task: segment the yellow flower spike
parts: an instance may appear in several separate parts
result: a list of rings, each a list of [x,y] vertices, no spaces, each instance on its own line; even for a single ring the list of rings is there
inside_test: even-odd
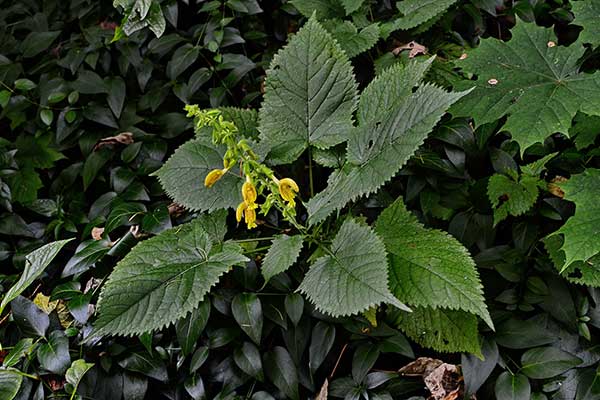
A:
[[[295,205],[294,199],[297,192],[299,192],[299,188],[295,181],[290,178],[283,178],[277,182],[280,195],[286,201],[291,205]]]
[[[254,208],[251,208],[247,207],[244,211],[244,218],[248,229],[253,229],[251,228],[257,227],[256,220],[256,213]]]
[[[257,192],[256,188],[249,178],[249,176],[247,176],[246,181],[243,185],[242,188],[242,196],[245,202],[250,206],[255,203],[255,202],[257,198]]]
[[[247,209],[247,205],[245,202],[241,202],[238,206],[236,210],[236,219],[238,223],[241,222],[243,216],[246,209]]]
[[[204,185],[208,188],[212,187],[224,174],[228,170],[224,169],[214,169],[207,174],[205,178]]]

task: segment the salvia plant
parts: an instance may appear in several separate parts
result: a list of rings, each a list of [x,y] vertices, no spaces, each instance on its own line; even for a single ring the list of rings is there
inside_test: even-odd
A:
[[[254,385],[276,386],[276,398],[300,399],[306,393],[339,398],[393,399],[415,392],[414,382],[396,380],[399,366],[373,371],[381,352],[415,357],[405,335],[426,352],[462,353],[456,391],[443,397],[430,388],[426,372],[420,371],[434,400],[469,398],[493,375],[496,399],[597,399],[600,395],[597,341],[592,334],[600,327],[600,174],[597,141],[600,123],[600,74],[597,70],[600,1],[575,1],[567,9],[542,2],[476,2],[403,0],[391,8],[384,2],[352,0],[292,1],[282,4],[304,23],[267,62],[222,50],[246,42],[225,11],[252,16],[263,12],[258,1],[208,1],[199,8],[208,22],[189,31],[190,39],[164,33],[180,19],[176,2],[149,0],[115,0],[123,18],[96,45],[113,47],[130,56],[85,56],[87,66],[117,64],[126,76],[130,60],[143,94],[138,104],[125,104],[132,87],[120,77],[105,77],[80,69],[79,50],[68,49],[72,81],[40,76],[40,102],[29,97],[38,84],[20,77],[23,66],[0,58],[3,81],[0,104],[11,128],[27,131],[14,142],[0,141],[0,149],[12,149],[0,161],[0,206],[12,214],[12,203],[55,219],[46,229],[56,237],[48,243],[16,214],[0,224],[0,235],[12,224],[34,240],[21,255],[21,272],[1,295],[0,319],[10,306],[13,320],[32,335],[1,351],[0,398],[30,398],[33,354],[45,375],[65,377],[60,388],[71,399],[92,395],[114,368],[112,355],[124,372],[117,377],[124,398],[145,398],[148,386],[136,373],[164,383],[170,379],[165,362],[175,363],[179,388],[163,390],[167,398],[209,398],[199,369],[211,369],[211,383],[220,383],[218,399],[273,399]],[[357,66],[379,42],[400,31],[416,36],[465,16],[510,10],[510,37],[485,37],[474,48],[434,43],[436,56],[414,41],[395,50],[410,50],[410,57],[381,57],[373,63],[373,80],[358,79]],[[49,194],[82,177],[84,193],[96,179],[111,186],[82,217],[67,204],[37,198],[47,171],[65,156],[48,143],[69,154],[76,138],[91,160],[60,173]],[[62,230],[75,233],[80,223],[94,240],[81,242],[59,278],[74,279],[30,300],[24,296],[74,238],[60,239]],[[166,144],[135,125],[144,120],[135,113],[157,110],[170,93],[181,102],[159,122],[173,139],[188,128],[193,137],[181,141],[166,161]],[[531,22],[539,14],[559,19],[574,13],[579,35],[572,38]],[[83,138],[84,120],[128,131],[88,143]],[[164,69],[168,80],[152,84],[149,53],[161,57],[178,46]],[[39,54],[36,38],[51,44],[60,34],[32,32],[22,52],[23,60]],[[110,148],[125,145],[120,165],[103,178],[101,168],[113,158]],[[341,349],[330,374],[314,380],[336,342]],[[26,103],[34,106],[41,122],[56,132],[37,131],[27,122]],[[332,380],[348,346],[353,353],[349,376]],[[78,106],[79,94],[106,95],[107,105]],[[77,279],[94,266],[106,272],[102,279],[91,278],[83,289]],[[118,337],[139,341],[145,352],[128,353]],[[196,94],[212,75],[220,82],[207,97]],[[176,336],[167,346],[153,346],[171,326]],[[490,270],[509,283],[503,288],[484,279]],[[201,55],[210,66],[183,77]],[[107,346],[91,364],[84,353],[95,346]],[[266,72],[261,86],[250,72],[262,62]],[[238,89],[243,94],[242,108],[227,105]],[[131,230],[113,243],[108,235],[127,225]],[[233,344],[231,354],[206,361],[214,353]],[[147,208],[145,204],[157,192],[169,196]],[[171,217],[183,209],[189,214],[172,224]],[[41,383],[32,398],[42,399],[46,392]],[[150,176],[155,185],[140,183],[139,176]],[[78,358],[68,344],[77,337]],[[60,193],[76,205],[85,200]],[[0,241],[1,261],[9,246]],[[249,385],[245,398],[234,391]],[[511,238],[498,245],[496,235]],[[423,144],[441,143],[439,151]],[[253,84],[262,92],[246,93]],[[277,344],[264,346],[267,335]],[[190,374],[179,373],[185,362]],[[133,50],[147,42],[140,55]],[[119,260],[109,268],[101,262]],[[217,74],[232,69],[222,80]]]

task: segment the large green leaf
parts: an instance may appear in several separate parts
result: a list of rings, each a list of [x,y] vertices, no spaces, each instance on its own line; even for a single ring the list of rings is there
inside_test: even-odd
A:
[[[223,168],[223,158],[224,150],[216,147],[206,138],[202,137],[188,142],[179,147],[175,152],[159,170],[154,173],[158,177],[163,188],[173,200],[191,210],[210,211],[237,206],[241,200],[241,188],[243,181],[235,169],[231,170],[220,179],[218,183],[209,188],[204,186],[204,179],[211,170]]]
[[[389,255],[390,267],[390,287],[393,294],[400,300],[410,305],[461,310],[479,315],[491,328],[493,324],[484,300],[482,288],[475,265],[466,248],[450,235],[442,231],[423,227],[411,213],[407,211],[400,198],[395,203],[382,212],[376,223],[376,231],[383,240]]]
[[[413,312],[409,313],[398,311],[390,315],[392,323],[403,331],[413,340],[423,346],[443,352],[466,352],[481,355],[477,319],[475,315],[463,311],[425,307],[414,307]]]
[[[111,334],[129,335],[142,333],[163,327],[179,319],[197,307],[211,287],[218,282],[220,276],[233,266],[247,261],[238,245],[231,243],[215,243],[207,230],[210,218],[199,218],[189,223],[173,228],[162,233],[135,246],[129,254],[118,263],[101,292],[98,306],[99,316],[94,327],[96,336]],[[220,224],[224,224],[224,215],[220,214]]]
[[[522,367],[520,372],[529,377],[535,379],[547,379],[561,374],[571,368],[575,367],[583,362],[580,358],[575,356],[556,347],[540,347],[529,350],[522,355],[521,360]]]
[[[265,257],[261,270],[263,276],[266,282],[274,276],[286,270],[295,262],[299,255],[303,244],[303,239],[301,235],[290,236],[284,235],[280,235],[274,239]]]
[[[351,58],[370,49],[376,44],[380,37],[379,30],[379,25],[376,23],[371,24],[359,30],[351,21],[345,21],[334,19],[332,20],[324,21],[323,26],[328,30],[338,43],[344,52]]]
[[[589,168],[580,174],[574,175],[566,182],[560,185],[565,194],[565,199],[575,202],[575,214],[558,230],[551,236],[562,234],[565,240],[559,250],[563,252],[565,256],[563,270],[576,261],[586,261],[600,253],[600,238],[598,234],[598,227],[600,223],[600,189],[600,169]]]
[[[600,287],[600,252],[586,261],[575,261],[565,268],[565,253],[561,249],[565,239],[560,235],[552,235],[543,240],[545,248],[558,271],[562,271],[562,275],[571,282],[587,286]]]
[[[388,274],[385,248],[381,240],[368,226],[364,226],[351,219],[346,219],[333,241],[331,248],[327,255],[316,260],[309,270],[299,288],[318,309],[333,316],[344,316],[358,313],[382,302],[389,303],[397,307],[407,310],[406,306],[393,296],[388,287]]]
[[[600,17],[600,0],[581,0],[571,2],[572,11],[575,15],[575,19],[572,23],[583,27],[583,30],[580,34],[579,39],[584,43],[589,43],[595,46],[600,45],[600,25],[598,21]]]
[[[16,370],[12,368],[7,369],[0,369],[0,398],[7,400],[13,400],[18,393],[23,380],[23,376]]]
[[[585,51],[582,41],[577,41],[567,47],[557,45],[557,40],[551,28],[543,28],[530,23],[519,21],[512,31],[512,39],[507,42],[491,38],[483,40],[479,47],[469,52],[466,58],[456,63],[466,71],[476,74],[475,89],[452,108],[450,112],[456,117],[462,116],[473,117],[476,127],[495,121],[506,115],[508,117],[503,129],[511,133],[513,139],[519,143],[522,152],[532,144],[543,141],[553,133],[560,132],[567,135],[573,118],[578,110],[591,115],[600,115],[600,73],[589,74],[580,72],[578,61]],[[464,87],[471,87],[474,82],[464,81]]]
[[[423,142],[428,134],[450,105],[466,94],[465,92],[457,93],[449,93],[442,89],[429,84],[420,85],[416,91],[412,92],[413,87],[419,84],[428,65],[424,65],[415,61],[405,67],[400,65],[391,68],[383,73],[366,88],[362,96],[358,114],[361,125],[353,129],[348,143],[347,164],[330,177],[327,188],[318,194],[306,204],[309,215],[309,223],[315,224],[327,217],[330,213],[343,207],[349,202],[361,196],[372,193],[393,177]],[[381,94],[387,90],[390,94]],[[363,108],[370,110],[365,112]]]
[[[271,149],[269,157],[272,162],[280,164],[294,161],[310,144],[319,148],[328,148],[345,140],[352,126],[352,115],[356,107],[357,93],[357,86],[348,58],[328,32],[312,17],[292,38],[287,46],[276,54],[266,75],[264,100],[259,113],[259,127],[261,138]]]
[[[25,268],[19,279],[5,294],[0,305],[0,315],[9,302],[16,298],[18,296],[36,279],[43,273],[45,269],[56,256],[66,243],[67,243],[73,239],[68,239],[49,243],[28,254],[25,258]]]

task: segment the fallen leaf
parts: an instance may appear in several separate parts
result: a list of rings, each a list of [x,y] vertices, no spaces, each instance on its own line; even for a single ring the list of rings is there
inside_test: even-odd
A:
[[[103,147],[110,145],[120,144],[127,145],[134,143],[133,134],[130,132],[123,132],[115,136],[104,138],[98,141],[94,147],[92,151],[96,151]]]
[[[58,300],[51,302],[49,301],[50,297],[46,296],[42,293],[38,293],[35,297],[33,301],[36,306],[44,312],[44,313],[49,314],[56,309],[58,304]]]
[[[427,400],[457,400],[464,398],[464,379],[458,365],[445,363],[441,360],[425,357],[421,357],[401,368],[398,372],[403,375],[408,376],[421,376],[425,384],[431,395]],[[476,400],[475,395],[471,395],[471,400]]]
[[[104,232],[104,228],[102,227],[94,227],[91,232],[91,235],[94,240],[101,240]]]
[[[566,182],[568,179],[564,177],[561,176],[557,176],[554,178],[548,183],[547,188],[550,193],[560,198],[564,198],[565,192],[560,188],[559,184]]]
[[[405,50],[409,50],[409,58],[413,58],[418,55],[427,53],[427,48],[420,44],[415,41],[411,41],[411,42],[401,45],[393,49],[392,52],[397,57],[401,52]]]
[[[174,202],[168,205],[168,212],[170,216],[172,216],[176,218],[182,215],[186,210],[183,206],[177,203]]]
[[[401,368],[398,372],[402,375],[409,376],[425,376],[429,375],[429,374],[443,363],[441,360],[425,357],[421,357]]]
[[[319,392],[319,393],[315,399],[316,400],[327,400],[328,396],[328,380],[326,379],[323,384]]]

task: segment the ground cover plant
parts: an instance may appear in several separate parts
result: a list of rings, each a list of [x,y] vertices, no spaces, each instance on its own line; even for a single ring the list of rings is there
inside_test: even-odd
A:
[[[0,1],[0,131],[0,399],[447,399],[600,399],[600,231],[600,91],[599,52],[600,1],[404,0],[217,1],[131,0]]]

